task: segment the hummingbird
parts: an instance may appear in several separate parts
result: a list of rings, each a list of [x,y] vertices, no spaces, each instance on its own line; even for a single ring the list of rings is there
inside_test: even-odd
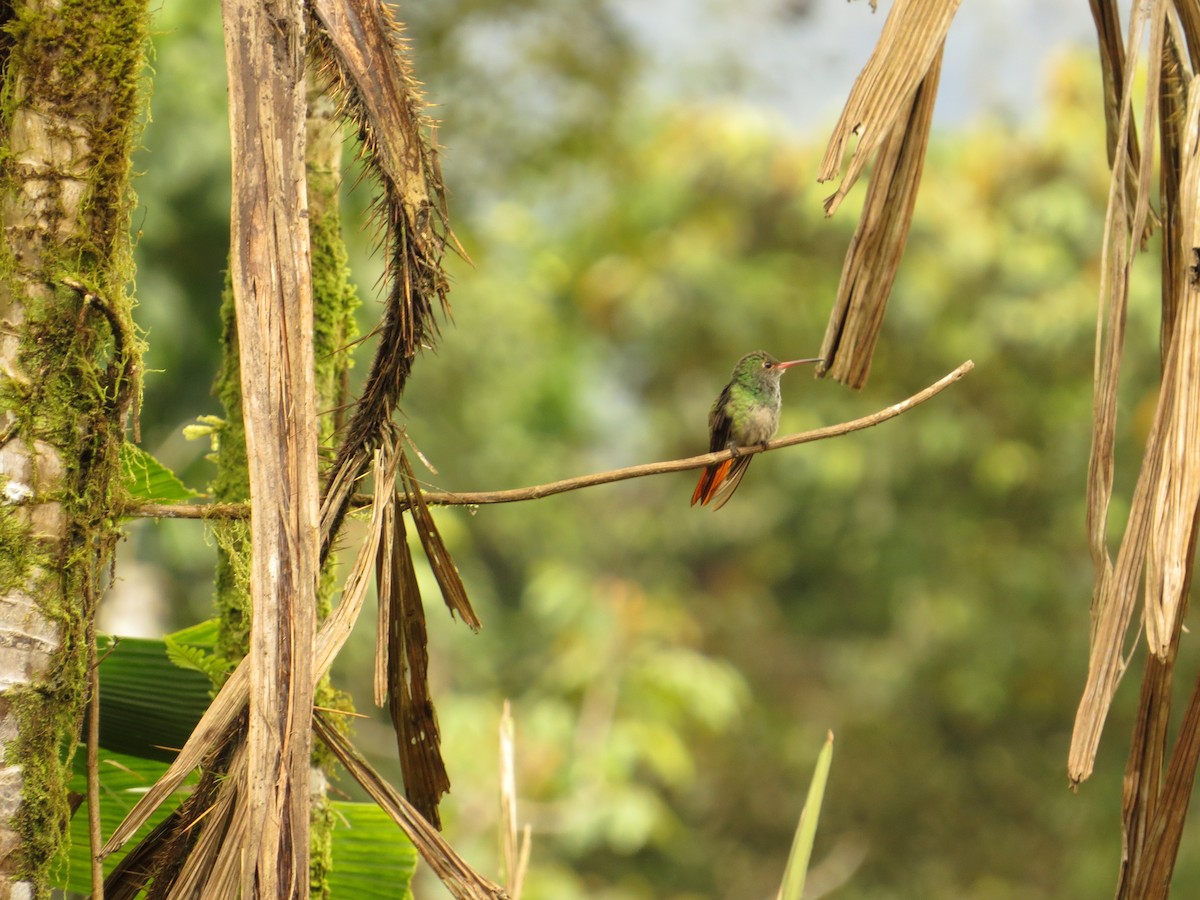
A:
[[[714,403],[709,414],[710,452],[714,452],[765,443],[774,435],[778,427],[781,404],[780,379],[787,369],[797,365],[820,362],[821,357],[780,362],[764,351],[754,351],[743,356],[734,367],[731,378]],[[753,456],[736,457],[706,467],[693,494],[691,504],[712,505],[714,510],[722,507],[732,496],[750,463]]]

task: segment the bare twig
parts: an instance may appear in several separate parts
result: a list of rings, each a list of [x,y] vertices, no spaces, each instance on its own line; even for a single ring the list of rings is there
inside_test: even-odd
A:
[[[87,720],[86,766],[87,774],[86,782],[92,897],[96,900],[104,900],[104,877],[101,850],[103,842],[100,811],[100,790],[98,766],[99,743],[100,687],[94,615],[89,619],[88,634],[89,698]]]
[[[521,900],[523,884],[529,861],[531,849],[531,828],[528,824],[518,831],[515,765],[515,729],[510,702],[506,699],[503,705],[499,727],[500,799],[500,822],[501,852],[505,875],[505,886],[512,900]]]
[[[735,457],[760,453],[813,442],[867,429],[900,415],[934,397],[969,373],[975,366],[969,359],[936,382],[904,400],[864,417],[830,426],[780,437],[761,445],[633,466],[574,477],[554,482],[506,490],[474,492],[423,491],[422,496],[428,505],[471,506],[526,501],[585,488],[642,477],[698,469]],[[129,517],[168,518],[243,518],[249,515],[249,504],[230,503],[217,505],[128,504],[120,514]]]

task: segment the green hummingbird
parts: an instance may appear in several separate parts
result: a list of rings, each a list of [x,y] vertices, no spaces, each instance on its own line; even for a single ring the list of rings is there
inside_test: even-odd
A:
[[[764,351],[754,351],[743,356],[734,367],[731,378],[714,403],[709,414],[710,452],[714,452],[765,443],[774,435],[778,427],[781,404],[780,379],[788,368],[802,364],[821,362],[821,357],[780,362]],[[713,504],[713,509],[719,509],[731,498],[753,457],[741,456],[705,467],[690,503]]]

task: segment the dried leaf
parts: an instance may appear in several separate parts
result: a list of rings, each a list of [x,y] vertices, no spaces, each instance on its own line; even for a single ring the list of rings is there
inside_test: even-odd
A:
[[[441,590],[443,598],[452,614],[456,614],[474,631],[478,632],[482,625],[470,603],[465,587],[455,565],[444,544],[406,455],[399,453],[402,481],[417,532],[425,551],[428,561]]]
[[[1173,380],[1165,375],[1154,426],[1149,436],[1115,570],[1107,546],[1108,514],[1112,493],[1119,371],[1124,345],[1130,273],[1135,247],[1130,235],[1140,234],[1149,214],[1150,154],[1142,158],[1131,195],[1125,166],[1133,151],[1127,140],[1119,140],[1115,149],[1102,254],[1095,365],[1093,430],[1087,482],[1087,527],[1095,574],[1092,610],[1092,642],[1087,680],[1075,722],[1067,770],[1074,784],[1091,774],[1105,719],[1125,667],[1124,646],[1144,565],[1152,520],[1153,500],[1160,480],[1162,441],[1167,413],[1165,404],[1173,392]],[[1146,133],[1153,133],[1165,47],[1165,2],[1157,0],[1151,12],[1139,5],[1130,24],[1131,34],[1139,36],[1124,63],[1122,101],[1116,136],[1132,136],[1130,91],[1147,16],[1151,15],[1151,59],[1156,62],[1147,86]]]
[[[246,785],[248,774],[248,759],[245,743],[240,743],[234,750],[216,797],[202,823],[195,844],[168,895],[171,900],[198,897],[239,897],[238,884],[243,885],[241,896],[256,896],[252,889],[247,893],[248,881],[254,874],[244,851],[249,818],[246,812]]]
[[[1138,708],[1123,785],[1122,816],[1122,852],[1117,894],[1118,898],[1129,896],[1128,891],[1144,861],[1148,831],[1157,805],[1166,753],[1171,705],[1171,691],[1176,655],[1174,649],[1166,661],[1151,654],[1147,656]]]
[[[118,849],[179,786],[188,773],[199,766],[210,750],[223,742],[224,736],[246,709],[249,682],[248,663],[244,658],[223,686],[170,767],[133,808],[105,845],[102,852],[106,855]],[[374,567],[385,510],[394,501],[395,481],[395,458],[384,449],[375,453],[375,481],[374,504],[367,538],[363,543],[346,582],[339,605],[323,623],[317,635],[313,668],[314,678],[319,678],[327,672],[334,658],[349,636],[360,612],[369,586],[369,574]]]
[[[531,853],[531,826],[527,825],[522,829],[518,829],[515,759],[515,728],[509,701],[504,700],[499,727],[500,824],[506,888],[515,900],[519,900],[523,892],[523,886]]]
[[[836,177],[852,133],[860,135],[842,184],[826,204],[826,213],[831,216],[882,143],[893,133],[905,112],[910,108],[912,97],[938,56],[960,0],[895,0],[874,51],[855,83],[834,131],[822,162],[818,179],[823,182]]]
[[[1137,604],[1150,530],[1152,509],[1150,499],[1160,474],[1161,444],[1165,416],[1173,393],[1173,379],[1167,379],[1162,384],[1155,419],[1147,439],[1147,445],[1132,500],[1129,516],[1115,566],[1108,569],[1106,578],[1095,588],[1092,636],[1087,679],[1076,717],[1069,755],[1068,773],[1072,782],[1077,784],[1090,776],[1104,723],[1120,680],[1125,670],[1124,643],[1133,612]]]
[[[428,683],[428,658],[425,616],[410,552],[405,536],[402,517],[397,516],[392,565],[396,586],[395,601],[387,628],[387,687],[390,716],[394,727],[406,794],[411,802],[433,826],[440,829],[441,823],[438,806],[441,796],[450,791],[450,782],[440,750],[440,733]]]
[[[1122,158],[1121,171],[1126,196],[1135,197],[1138,177],[1142,164],[1137,131],[1132,120],[1125,112],[1130,83],[1128,73],[1132,70],[1126,59],[1120,28],[1120,14],[1115,0],[1090,0],[1100,54],[1106,127],[1106,146],[1110,169],[1114,169],[1119,154]],[[1141,239],[1148,239],[1154,219],[1143,230],[1133,232],[1141,235]]]
[[[378,347],[360,399],[356,404],[324,495],[321,542],[323,560],[345,515],[354,483],[369,462],[371,449],[380,445],[408,378],[415,354],[436,335],[435,304],[445,310],[448,282],[440,264],[446,246],[458,247],[448,226],[445,196],[435,149],[426,132],[429,124],[423,115],[423,102],[404,52],[403,37],[387,5],[376,0],[313,0],[311,6],[317,25],[310,29],[312,50],[341,105],[341,111],[357,127],[367,170],[382,187],[378,210],[387,257],[388,297]]]
[[[1096,606],[1113,572],[1107,546],[1107,517],[1111,499],[1114,463],[1113,448],[1116,430],[1118,377],[1124,346],[1130,270],[1134,252],[1129,235],[1139,233],[1138,220],[1148,215],[1148,197],[1137,193],[1138,185],[1149,185],[1149,156],[1132,185],[1135,195],[1130,196],[1131,185],[1125,167],[1134,149],[1123,139],[1116,145],[1106,216],[1101,265],[1100,307],[1098,313],[1094,391],[1094,411],[1092,444],[1089,460],[1087,491],[1087,525],[1090,549],[1096,573],[1093,614],[1099,613]],[[1120,118],[1116,135],[1131,136],[1132,108],[1130,92],[1138,60],[1138,50],[1146,19],[1146,10],[1139,4],[1130,25],[1131,33],[1139,37],[1125,62]],[[1155,61],[1161,60],[1162,27],[1153,29],[1159,40],[1151,49]],[[1147,122],[1157,107],[1157,91],[1148,91]],[[1155,26],[1161,26],[1165,7],[1162,0],[1156,0]]]
[[[1179,29],[1182,33],[1181,40],[1188,46],[1190,64],[1192,71],[1200,69],[1200,6],[1190,0],[1175,0],[1174,8],[1179,18]]]
[[[380,535],[381,544],[376,555],[377,618],[373,687],[373,696],[376,706],[382,707],[387,702],[388,688],[388,638],[391,621],[399,604],[395,579],[394,552],[398,520],[395,504],[391,504],[385,513]]]
[[[866,194],[863,212],[847,253],[834,306],[819,355],[825,360],[817,372],[828,371],[838,380],[858,389],[866,382],[887,303],[908,236],[925,157],[942,59],[942,49],[940,45],[929,69],[883,143]]]
[[[327,723],[322,715],[316,713],[312,722],[316,734],[330,749],[346,769],[363,787],[376,803],[396,821],[438,877],[457,900],[509,900],[505,891],[473,870],[417,811],[384,780],[349,743],[348,739]]]
[[[207,811],[216,795],[219,784],[219,777],[214,769],[206,769],[192,793],[187,796],[177,809],[157,826],[121,859],[104,881],[104,897],[108,900],[132,900],[140,894],[152,879],[154,886],[146,896],[147,900],[155,900],[155,892],[160,891],[162,897],[181,869],[195,835],[192,827]]]
[[[1190,270],[1188,277],[1181,279],[1183,292],[1179,302],[1164,379],[1174,381],[1163,441],[1162,472],[1152,501],[1155,508],[1146,576],[1146,631],[1151,650],[1162,658],[1167,654],[1175,620],[1184,604],[1184,587],[1190,580],[1192,557],[1188,552],[1200,497],[1200,421],[1200,274]],[[1182,164],[1180,202],[1183,248],[1190,248],[1193,259],[1200,251],[1200,172],[1200,78],[1191,83]]]
[[[1174,329],[1179,297],[1183,291],[1183,280],[1192,261],[1185,258],[1186,249],[1181,241],[1180,198],[1183,144],[1185,139],[1187,85],[1191,77],[1180,46],[1181,36],[1173,28],[1167,31],[1161,61],[1162,74],[1159,87],[1160,191],[1162,208],[1161,259],[1161,283],[1162,311],[1160,329],[1160,355],[1164,366],[1171,333]],[[1200,8],[1188,5],[1200,17]]]
[[[1197,765],[1200,760],[1200,681],[1198,681],[1183,720],[1164,782],[1163,789],[1146,831],[1145,853],[1134,868],[1134,875],[1126,891],[1118,896],[1118,900],[1166,900],[1194,785]]]

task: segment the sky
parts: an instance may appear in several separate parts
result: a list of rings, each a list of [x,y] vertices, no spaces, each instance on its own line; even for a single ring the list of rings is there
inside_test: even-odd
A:
[[[712,97],[711,64],[713,56],[729,60],[729,69],[746,72],[726,88],[730,94],[774,110],[798,130],[834,121],[856,76],[868,58],[892,4],[882,0],[874,13],[866,0],[792,0],[790,6],[804,8],[803,15],[780,15],[788,0],[748,0],[740,5],[716,0],[628,0],[620,7],[656,62],[649,88],[663,93]],[[945,125],[959,124],[985,113],[1018,119],[1037,107],[1049,63],[1068,46],[1095,48],[1095,29],[1086,0],[968,0],[960,6],[948,38],[935,121]],[[1127,17],[1129,3],[1124,0],[1119,5]]]

